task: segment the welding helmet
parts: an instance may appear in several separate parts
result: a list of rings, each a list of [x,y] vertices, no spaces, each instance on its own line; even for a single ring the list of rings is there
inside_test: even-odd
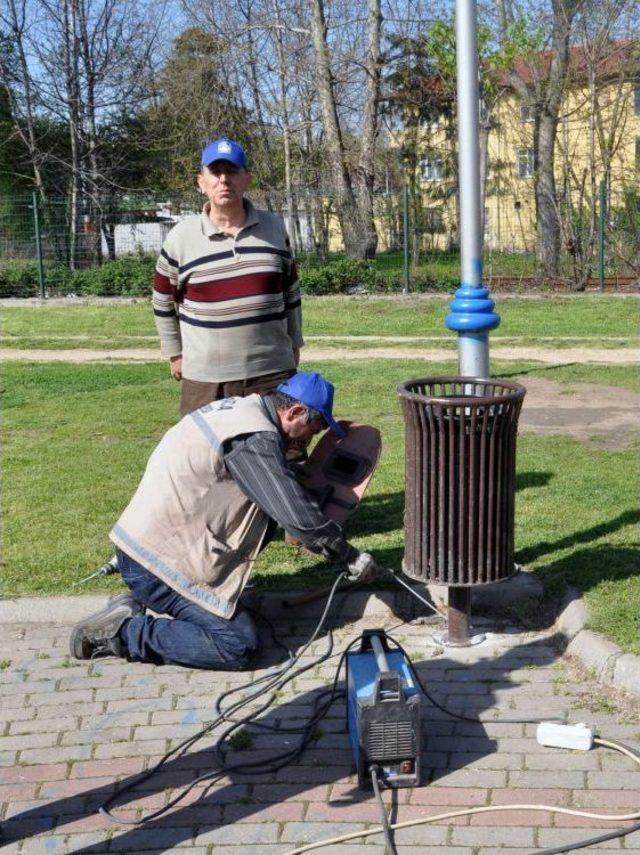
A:
[[[277,387],[277,391],[287,395],[296,400],[314,409],[320,413],[331,430],[341,437],[345,436],[345,429],[334,420],[332,412],[334,392],[334,386],[317,372],[298,372]]]

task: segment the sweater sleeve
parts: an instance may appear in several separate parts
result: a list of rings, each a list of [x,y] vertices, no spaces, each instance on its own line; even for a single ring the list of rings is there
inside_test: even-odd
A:
[[[152,297],[152,304],[154,317],[160,340],[162,355],[168,358],[178,356],[182,353],[182,344],[178,316],[179,293],[178,272],[178,261],[171,255],[171,233],[164,244],[157,261],[155,270]]]
[[[298,482],[284,457],[282,443],[278,436],[268,431],[235,438],[224,453],[225,463],[231,475],[245,495],[258,505],[268,515],[312,552],[321,553],[330,559],[348,563],[354,561],[358,554],[357,550],[348,543],[339,525],[326,518],[314,500]]]

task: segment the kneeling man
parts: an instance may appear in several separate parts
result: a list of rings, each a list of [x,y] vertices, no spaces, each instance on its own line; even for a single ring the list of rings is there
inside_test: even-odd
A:
[[[285,457],[288,448],[307,444],[314,435],[328,428],[343,433],[332,414],[334,386],[317,373],[298,372],[264,397],[230,398],[210,403],[187,415],[165,434],[152,454],[136,493],[109,535],[117,550],[118,568],[131,593],[113,598],[104,610],[79,623],[71,633],[71,653],[80,660],[106,655],[124,656],[129,660],[226,670],[246,669],[258,647],[256,628],[249,614],[237,604],[259,553],[278,524],[307,548],[347,567],[351,578],[363,579],[375,573],[375,564],[369,553],[361,553],[347,542],[339,525],[327,519],[298,482]],[[145,615],[145,608],[170,618]]]

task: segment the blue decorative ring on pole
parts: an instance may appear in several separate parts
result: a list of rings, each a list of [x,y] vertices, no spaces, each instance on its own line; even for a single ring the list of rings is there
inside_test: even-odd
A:
[[[445,324],[448,329],[458,332],[487,332],[496,328],[500,323],[500,316],[493,311],[495,305],[493,300],[489,297],[489,289],[483,286],[474,286],[467,284],[463,284],[455,293],[455,297],[451,304],[450,311],[445,320]]]

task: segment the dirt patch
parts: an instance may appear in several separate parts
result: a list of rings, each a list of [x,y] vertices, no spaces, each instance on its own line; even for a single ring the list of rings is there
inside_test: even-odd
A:
[[[547,435],[568,435],[580,441],[598,440],[605,448],[612,450],[625,450],[640,434],[638,415],[640,408],[640,394],[618,388],[595,384],[562,384],[539,378],[528,378],[524,381],[527,391],[519,424],[520,432]]]

